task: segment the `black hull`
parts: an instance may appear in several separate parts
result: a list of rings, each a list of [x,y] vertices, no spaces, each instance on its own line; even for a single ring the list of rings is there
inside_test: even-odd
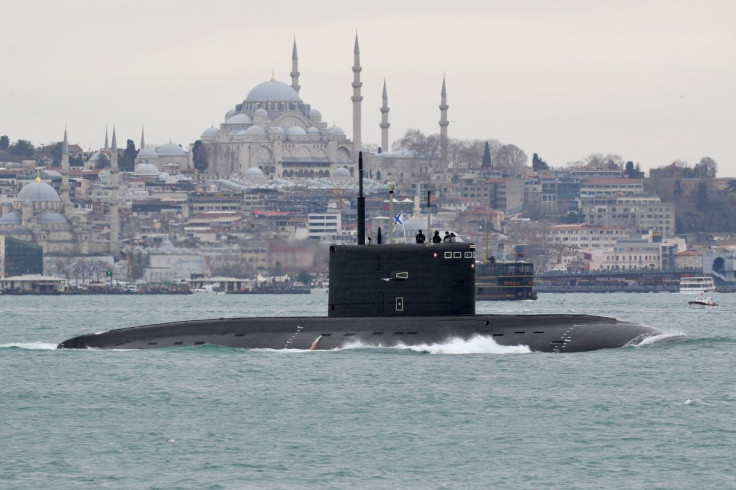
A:
[[[206,344],[240,348],[325,350],[339,348],[354,344],[386,347],[443,343],[454,338],[467,340],[478,335],[490,337],[499,345],[508,346],[524,345],[537,352],[577,352],[636,345],[646,338],[663,334],[660,330],[611,318],[586,315],[454,315],[434,317],[285,317],[213,319],[177,322],[119,329],[97,334],[82,335],[62,342],[57,348],[140,349],[193,346]]]

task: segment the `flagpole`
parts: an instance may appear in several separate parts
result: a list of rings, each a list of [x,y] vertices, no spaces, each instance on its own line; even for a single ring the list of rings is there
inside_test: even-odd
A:
[[[393,203],[394,187],[394,183],[388,183],[389,189],[389,205],[390,227],[389,240],[389,244],[393,243],[394,228],[394,224],[395,218],[393,214]]]

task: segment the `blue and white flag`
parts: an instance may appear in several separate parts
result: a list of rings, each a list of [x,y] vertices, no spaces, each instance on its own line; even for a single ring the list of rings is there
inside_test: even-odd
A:
[[[401,213],[394,216],[395,224],[399,225],[403,225],[403,213]]]

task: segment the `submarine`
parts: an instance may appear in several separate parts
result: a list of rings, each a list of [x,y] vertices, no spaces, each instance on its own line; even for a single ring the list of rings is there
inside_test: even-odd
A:
[[[329,245],[329,271],[328,316],[296,317],[252,317],[191,320],[131,327],[78,336],[61,342],[58,349],[142,349],[216,345],[236,348],[326,350],[354,346],[388,347],[439,344],[455,339],[469,340],[478,336],[490,337],[501,346],[526,346],[532,351],[558,353],[588,351],[637,345],[647,338],[664,334],[659,329],[613,318],[583,314],[533,314],[527,315],[475,314],[475,245],[470,243],[382,244],[379,236],[376,244],[365,243],[365,199],[363,195],[362,153],[359,157],[358,243],[353,245]]]

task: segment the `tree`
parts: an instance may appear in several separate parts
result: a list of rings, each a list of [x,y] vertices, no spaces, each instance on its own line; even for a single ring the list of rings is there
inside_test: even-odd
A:
[[[97,169],[101,169],[105,168],[110,167],[110,160],[108,156],[104,153],[100,152],[98,159],[96,160],[95,167]]]
[[[62,155],[62,151],[63,143],[59,142],[52,146],[51,150],[52,162],[51,167],[57,167],[61,165]]]
[[[122,171],[127,171],[129,172],[134,170],[135,159],[138,153],[138,150],[136,150],[134,141],[130,139],[127,139],[126,148],[123,153],[119,161],[119,169]]]
[[[497,152],[496,159],[497,166],[501,168],[511,168],[523,166],[528,162],[528,158],[524,151],[512,144],[502,145]]]
[[[700,178],[708,178],[712,179],[716,178],[718,169],[718,165],[712,158],[708,157],[703,157],[698,164],[696,164],[694,168],[696,175]]]
[[[535,172],[539,171],[548,170],[549,170],[549,166],[548,165],[543,159],[539,157],[537,153],[534,153],[532,159],[532,167]]]
[[[483,155],[481,162],[482,164],[482,168],[485,168],[489,169],[492,167],[492,163],[490,149],[488,142],[486,142],[484,146],[484,150]]]
[[[7,135],[3,135],[1,136],[0,137],[0,150],[7,150],[9,147],[9,139]]]
[[[12,154],[17,155],[24,157],[30,158],[34,157],[35,153],[35,148],[33,144],[29,141],[20,139],[15,143],[9,146],[9,150]]]
[[[193,163],[195,168],[200,172],[204,172],[208,167],[208,157],[207,150],[201,140],[196,140],[193,147],[192,152]]]

